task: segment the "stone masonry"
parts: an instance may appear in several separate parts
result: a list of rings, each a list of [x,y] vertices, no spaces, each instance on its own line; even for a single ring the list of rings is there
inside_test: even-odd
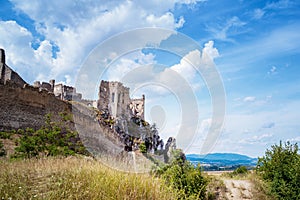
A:
[[[19,86],[22,87],[25,85],[23,84],[27,84],[18,74],[9,67],[6,64],[5,55],[5,51],[2,49],[0,49],[0,84],[6,84],[7,81],[9,81],[13,82]]]
[[[100,111],[107,111],[112,117],[116,119],[125,118],[129,119],[132,117],[137,117],[143,120],[144,120],[144,112],[145,96],[144,96],[140,99],[131,99],[129,95],[129,88],[124,86],[123,85],[122,83],[118,82],[114,82],[104,81],[102,80],[100,84],[99,91],[99,97],[98,104],[97,106]]]

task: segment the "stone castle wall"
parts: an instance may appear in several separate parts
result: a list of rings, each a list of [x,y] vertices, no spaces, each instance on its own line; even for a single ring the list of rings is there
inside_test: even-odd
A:
[[[72,115],[73,121],[74,123],[69,124],[71,130],[75,130],[79,132],[80,137],[87,148],[92,152],[96,154],[99,153],[110,155],[114,154],[117,155],[124,150],[124,145],[120,143],[119,139],[115,136],[109,128],[100,126],[96,118],[96,114],[94,110],[81,103],[73,104],[56,98],[54,94],[48,91],[37,88],[27,85],[22,88],[15,83],[7,80],[6,84],[0,84],[0,131],[5,131],[29,128],[40,129],[45,123],[45,115],[51,112],[52,120],[57,121],[61,119],[59,113],[63,112]]]
[[[25,87],[19,87],[18,84],[11,82],[6,82],[6,85],[0,84],[0,130],[9,130],[14,129],[25,128],[29,127],[37,129],[44,125],[45,118],[44,117],[47,113],[51,113],[55,116],[58,116],[58,113],[63,112],[71,112],[71,105],[66,102],[58,100],[54,95],[45,90],[39,91],[39,89],[25,84]]]

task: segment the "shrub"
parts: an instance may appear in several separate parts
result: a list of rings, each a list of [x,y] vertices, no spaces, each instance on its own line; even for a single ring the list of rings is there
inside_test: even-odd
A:
[[[15,153],[12,157],[19,158],[27,158],[43,156],[53,156],[62,155],[64,156],[73,155],[76,153],[88,155],[87,151],[80,140],[77,132],[71,130],[66,126],[62,122],[66,121],[63,114],[61,122],[53,122],[51,120],[51,115],[47,114],[45,123],[47,125],[36,131],[28,127],[26,130],[18,130],[18,133],[22,135],[17,142],[17,146],[15,149]]]
[[[265,155],[261,158],[259,158],[257,166],[257,171],[265,181],[269,182],[271,193],[273,194],[279,199],[300,199],[300,156],[298,153],[299,148],[297,144],[292,144],[289,142],[287,142],[283,145],[281,141],[280,144],[271,146],[271,150],[266,150]]]
[[[0,132],[0,138],[3,139],[10,139],[10,138],[13,133],[9,132]]]
[[[167,184],[171,186],[178,194],[180,199],[205,199],[206,193],[207,180],[203,177],[201,173],[201,168],[199,164],[196,168],[192,163],[182,159],[182,153],[178,153],[177,150],[171,164],[166,165],[161,169],[157,170],[157,174],[165,180]]]
[[[147,153],[147,149],[145,143],[146,142],[143,142],[139,145],[139,149],[141,153]]]
[[[246,167],[245,166],[241,166],[239,167],[236,169],[235,169],[233,173],[236,174],[246,174],[248,171]]]

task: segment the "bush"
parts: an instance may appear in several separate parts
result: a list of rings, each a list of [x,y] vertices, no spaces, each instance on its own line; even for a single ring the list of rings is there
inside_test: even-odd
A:
[[[62,155],[64,156],[73,155],[76,153],[88,155],[87,151],[80,140],[77,132],[69,130],[62,122],[65,122],[66,120],[62,114],[62,121],[60,122],[51,122],[51,115],[46,115],[46,124],[47,125],[36,131],[28,127],[26,130],[18,130],[18,133],[22,135],[17,142],[17,146],[15,149],[16,153],[12,156],[15,158],[27,158],[43,156],[53,156]]]
[[[147,153],[147,149],[145,143],[146,142],[143,142],[139,145],[139,149],[141,153]]]
[[[176,154],[176,158],[175,156],[171,164],[165,165],[161,170],[157,170],[157,174],[165,180],[167,184],[171,186],[178,194],[180,199],[205,199],[206,193],[207,180],[203,177],[201,173],[201,169],[200,164],[196,167],[191,163],[183,159],[181,154]]]
[[[246,167],[245,166],[241,166],[239,167],[236,169],[235,169],[233,173],[237,175],[238,174],[246,174],[248,171]]]
[[[10,139],[10,138],[13,133],[7,132],[0,132],[0,139]]]
[[[281,141],[279,145],[273,145],[270,150],[266,150],[265,155],[261,158],[259,158],[257,166],[257,171],[263,179],[269,183],[271,192],[275,196],[279,199],[300,199],[300,156],[298,153],[299,148],[297,144],[292,144],[288,142],[283,145]]]

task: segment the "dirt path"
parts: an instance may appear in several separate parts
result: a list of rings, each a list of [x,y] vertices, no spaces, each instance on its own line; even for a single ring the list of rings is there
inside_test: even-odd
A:
[[[226,173],[226,171],[216,171],[212,172],[207,172],[208,175],[213,176],[220,180],[224,183],[225,188],[223,188],[222,196],[221,194],[217,199],[221,200],[225,199],[232,200],[252,200],[253,198],[253,194],[252,194],[254,186],[253,185],[249,180],[245,179],[229,178],[231,177],[222,176],[223,173]]]
[[[224,178],[223,181],[226,187],[226,196],[228,199],[229,200],[240,200],[249,199],[253,199],[253,197],[251,189],[253,187],[252,183],[248,180],[240,180],[230,179]]]

